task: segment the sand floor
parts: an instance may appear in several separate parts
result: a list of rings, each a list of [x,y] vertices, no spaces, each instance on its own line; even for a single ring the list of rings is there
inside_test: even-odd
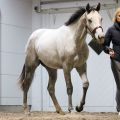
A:
[[[23,115],[25,114],[18,112],[20,113],[16,112],[17,113],[13,112],[14,113],[6,112],[0,112],[0,120],[120,120],[120,116],[117,115],[117,113],[90,113],[86,112],[76,113],[77,112],[70,113],[66,113],[66,115],[60,115],[56,113],[52,112],[31,112],[31,115],[27,116],[29,115]]]

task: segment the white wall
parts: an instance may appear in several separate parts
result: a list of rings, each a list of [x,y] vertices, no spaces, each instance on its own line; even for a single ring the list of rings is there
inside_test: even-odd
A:
[[[110,60],[108,56],[103,52],[102,54],[98,56],[90,47],[90,54],[89,58],[87,62],[88,66],[88,78],[90,82],[90,88],[89,86],[86,102],[85,109],[83,110],[90,111],[108,111],[110,112],[115,111],[115,105],[116,107],[115,98],[115,85],[113,76],[111,71],[110,64]],[[47,91],[48,77],[46,70],[42,67],[40,66],[36,72],[35,79],[32,86],[32,110],[55,110],[55,109],[52,102],[50,97],[49,96]],[[72,13],[51,14],[38,14],[33,11],[33,31],[37,28],[56,28],[62,25],[65,21],[69,19],[69,18]],[[62,70],[59,70],[58,75],[58,79],[56,85],[56,95],[60,104],[65,111],[67,108],[67,99],[66,88],[63,75]],[[81,95],[82,95],[82,83],[78,75],[74,69],[72,72],[72,80],[74,89],[73,96],[73,105],[75,106],[79,104]],[[103,10],[105,11],[101,11],[101,14],[103,18],[103,23],[104,33],[112,23],[109,17],[108,16],[107,11]],[[33,7],[38,4],[38,1],[33,0]],[[61,6],[56,4],[56,5],[52,7],[60,7],[66,6],[62,3]],[[88,36],[86,41],[88,42],[92,39],[90,38],[92,37]],[[78,4],[74,2],[73,6],[74,5],[78,6]],[[114,8],[113,10],[109,10],[113,12],[114,12]],[[49,5],[46,7],[50,7],[52,6]],[[100,1],[96,1],[96,5],[98,2]],[[88,3],[83,3],[86,4]]]
[[[32,1],[30,0],[0,0],[1,19],[0,26],[1,24],[0,49],[0,73],[0,105],[17,105],[22,104],[22,96],[21,91],[19,88],[18,82],[18,78],[21,72],[24,61],[24,49],[28,38],[31,32],[32,24]]]

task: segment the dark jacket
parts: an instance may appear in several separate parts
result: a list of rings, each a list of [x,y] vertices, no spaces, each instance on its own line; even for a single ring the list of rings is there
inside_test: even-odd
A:
[[[112,42],[112,49],[113,49],[115,53],[115,57],[110,59],[114,59],[120,62],[120,23],[114,23],[113,26],[110,27],[107,31],[105,35],[105,41],[103,45],[104,45],[104,49],[105,53],[107,53],[108,55],[110,47],[110,43]]]

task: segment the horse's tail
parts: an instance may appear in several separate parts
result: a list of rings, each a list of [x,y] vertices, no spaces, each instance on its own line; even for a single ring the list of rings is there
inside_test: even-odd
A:
[[[25,64],[24,64],[20,77],[19,81],[21,89],[24,91],[28,91],[29,88],[32,82],[34,74],[34,71],[35,69],[31,67],[29,67]]]
[[[28,58],[26,58],[25,65],[24,63],[23,67],[19,80],[20,86],[23,91],[28,91],[33,79],[35,70],[38,65],[39,65],[39,61],[37,60],[33,60],[35,61],[31,64],[28,63]],[[29,56],[29,62],[31,60]],[[33,55],[33,53],[31,57],[35,56]]]
[[[23,91],[24,88],[25,76],[25,63],[24,65],[19,79],[20,86]]]

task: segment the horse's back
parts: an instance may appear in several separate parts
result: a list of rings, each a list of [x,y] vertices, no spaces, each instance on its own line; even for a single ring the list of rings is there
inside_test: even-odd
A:
[[[48,45],[51,46],[49,45],[53,45],[53,49],[55,44],[55,43],[60,45],[59,42],[63,42],[61,43],[65,42],[70,43],[68,42],[70,41],[66,40],[66,36],[68,40],[69,39],[69,35],[70,36],[68,27],[67,27],[63,25],[64,26],[59,27],[61,28],[55,29],[39,29],[34,31],[30,36],[28,40],[27,47],[30,43],[30,42],[36,46],[36,47],[40,44],[45,45],[44,47]]]

